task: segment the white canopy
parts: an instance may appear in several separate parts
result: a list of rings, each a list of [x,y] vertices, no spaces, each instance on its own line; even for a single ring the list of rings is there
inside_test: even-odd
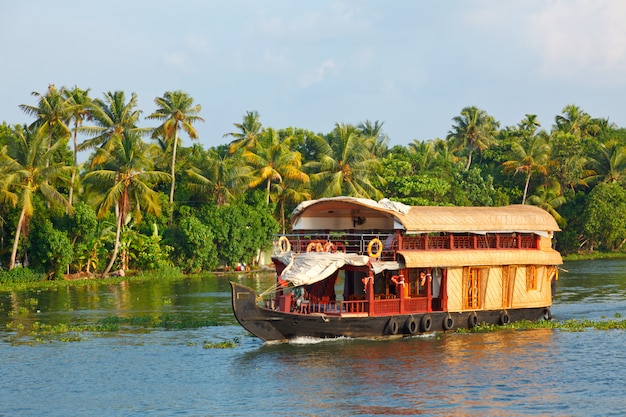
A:
[[[288,252],[273,258],[288,266],[283,271],[280,278],[290,283],[294,286],[309,285],[323,280],[329,277],[338,270],[347,265],[352,266],[366,266],[370,260],[369,256],[355,254],[320,252],[312,252],[298,253]],[[403,264],[394,261],[390,262],[376,261],[372,260],[371,265],[375,275],[384,270],[398,270],[404,268]]]

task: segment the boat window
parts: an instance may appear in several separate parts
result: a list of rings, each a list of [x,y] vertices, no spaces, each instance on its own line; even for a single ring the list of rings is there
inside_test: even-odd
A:
[[[481,299],[480,295],[481,283],[481,270],[478,268],[464,268],[463,275],[463,287],[464,309],[477,309],[481,308]]]

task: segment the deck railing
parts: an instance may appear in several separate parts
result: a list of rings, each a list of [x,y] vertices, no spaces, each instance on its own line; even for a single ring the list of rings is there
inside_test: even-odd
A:
[[[395,260],[395,253],[399,250],[407,251],[464,249],[468,250],[483,249],[539,249],[539,237],[533,234],[506,233],[502,234],[455,234],[433,235],[424,234],[400,236],[390,233],[337,234],[329,233],[313,233],[309,234],[289,234],[284,236],[288,239],[291,251],[298,253],[310,251],[336,251],[368,255],[368,247],[374,238],[381,242],[382,248],[373,247],[374,252],[380,251],[380,260]],[[282,249],[278,237],[274,244],[274,253],[278,254]]]

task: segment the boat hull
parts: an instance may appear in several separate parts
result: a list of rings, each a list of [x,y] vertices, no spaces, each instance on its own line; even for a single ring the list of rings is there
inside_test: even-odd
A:
[[[257,337],[267,342],[278,341],[285,341],[299,337],[328,338],[346,337],[353,338],[367,338],[409,336],[419,334],[455,330],[461,328],[471,328],[479,323],[496,324],[506,324],[514,321],[548,319],[552,317],[548,307],[505,310],[453,312],[431,312],[420,314],[408,314],[388,316],[351,316],[316,313],[301,314],[284,312],[260,307],[257,301],[258,295],[253,289],[231,281],[233,311],[240,325]]]

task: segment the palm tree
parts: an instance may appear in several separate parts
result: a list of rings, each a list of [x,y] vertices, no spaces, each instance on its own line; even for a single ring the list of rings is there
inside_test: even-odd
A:
[[[186,172],[189,177],[188,187],[199,195],[212,195],[217,206],[220,207],[226,203],[235,199],[234,191],[247,186],[249,181],[248,176],[252,167],[242,163],[243,162],[238,154],[231,155],[226,147],[210,148],[208,153],[204,159],[188,170]]]
[[[262,124],[259,119],[261,117],[257,111],[249,111],[244,115],[242,123],[235,123],[234,125],[238,130],[237,132],[227,133],[222,136],[226,137],[230,136],[234,138],[230,145],[229,153],[234,153],[241,148],[251,147],[255,147],[260,134],[263,130]]]
[[[492,116],[489,116],[485,111],[473,106],[466,107],[462,110],[460,115],[453,118],[454,125],[447,135],[447,139],[452,140],[458,147],[467,149],[468,157],[465,170],[469,170],[471,164],[474,151],[481,153],[490,147],[495,143],[495,133],[499,125]]]
[[[592,119],[591,116],[575,105],[567,105],[562,111],[563,115],[558,115],[555,117],[556,129],[561,132],[573,134],[577,139],[581,139],[583,137],[596,136],[602,128],[603,123],[595,119]]]
[[[296,205],[311,198],[310,189],[307,187],[308,183],[287,178],[283,181],[274,185],[273,201],[278,203],[277,208],[278,211],[277,216],[280,220],[281,229],[283,234],[285,233],[286,229],[285,209],[288,204]]]
[[[358,128],[362,136],[366,138],[373,138],[375,142],[372,146],[372,155],[379,158],[384,157],[388,151],[388,147],[389,137],[384,133],[382,129],[384,122],[374,121],[367,120],[358,125]]]
[[[71,177],[69,195],[68,200],[70,204],[73,204],[73,193],[76,181],[76,176],[78,167],[77,158],[78,149],[77,136],[79,130],[82,126],[84,121],[91,119],[91,113],[92,101],[88,94],[91,89],[83,90],[75,86],[72,90],[64,89],[63,93],[70,107],[71,118],[74,122],[73,133],[73,167]]]
[[[547,166],[550,154],[550,147],[545,132],[536,133],[537,126],[540,126],[535,115],[526,115],[526,117],[520,124],[516,136],[521,137],[521,140],[513,140],[511,144],[511,150],[509,156],[509,160],[503,163],[505,172],[512,172],[515,174],[519,172],[525,173],[526,177],[522,201],[522,204],[525,204],[529,184],[533,171],[547,176]]]
[[[271,198],[271,186],[273,182],[282,183],[285,179],[289,179],[301,182],[308,182],[309,176],[301,170],[302,165],[301,154],[290,149],[290,136],[282,141],[279,132],[271,128],[264,131],[259,138],[255,147],[246,149],[242,154],[242,158],[252,167],[251,179],[248,186],[252,188],[264,183],[266,188],[267,202],[269,205]]]
[[[435,157],[437,156],[434,143],[433,141],[425,141],[413,140],[408,146],[409,153],[417,157],[417,166],[415,167],[419,171],[423,171],[427,170],[431,168],[435,161]]]
[[[310,174],[313,187],[313,194],[315,198],[337,196],[342,195],[378,199],[382,198],[382,193],[373,185],[372,181],[375,177],[381,183],[385,183],[380,174],[382,167],[380,159],[371,157],[371,150],[374,144],[374,139],[361,136],[357,128],[351,125],[336,124],[334,129],[327,139],[320,137],[313,137],[312,140],[317,149],[317,160],[308,162],[306,168]]]
[[[172,152],[171,165],[171,186],[169,198],[170,208],[170,225],[172,221],[175,184],[175,171],[177,151],[179,139],[179,130],[181,129],[185,131],[191,139],[198,139],[198,134],[193,124],[198,121],[204,121],[204,119],[198,115],[201,110],[201,105],[194,105],[194,100],[186,93],[179,90],[171,92],[165,92],[163,96],[155,98],[155,102],[157,106],[157,110],[146,118],[152,120],[159,120],[164,122],[153,131],[152,138],[162,137],[171,143]]]
[[[26,230],[34,211],[33,199],[36,194],[40,194],[48,204],[64,206],[68,213],[72,213],[72,208],[68,201],[53,185],[58,181],[62,181],[64,176],[70,168],[62,162],[55,162],[54,155],[66,145],[61,141],[56,141],[49,146],[49,137],[43,129],[31,129],[24,126],[17,126],[14,130],[13,138],[9,141],[6,153],[3,154],[1,160],[2,170],[5,174],[3,182],[9,190],[14,190],[14,195],[6,195],[14,201],[19,195],[20,215],[17,225],[8,269],[14,269],[20,237]]]
[[[137,132],[126,131],[122,134],[111,136],[107,147],[97,149],[98,158],[101,162],[100,168],[86,174],[84,178],[85,183],[91,185],[94,191],[100,192],[97,204],[97,214],[101,218],[108,214],[111,208],[115,208],[116,216],[116,229],[113,253],[103,275],[109,273],[117,257],[122,229],[132,217],[136,223],[140,223],[142,218],[142,209],[159,216],[160,212],[159,194],[153,189],[156,183],[170,181],[170,175],[160,171],[151,171],[155,145],[148,145],[144,143]]]
[[[615,183],[613,182],[623,183],[626,178],[626,146],[619,144],[617,140],[611,140],[608,142],[600,145],[599,154],[591,160],[591,165],[596,174],[594,178],[605,183]]]
[[[545,184],[540,185],[535,191],[535,194],[528,197],[528,202],[532,205],[538,206],[549,212],[562,227],[566,225],[566,220],[555,210],[566,202],[566,198],[562,195],[560,185],[556,179],[552,178]]]
[[[70,119],[73,110],[65,95],[65,89],[58,90],[52,83],[48,89],[45,95],[35,92],[30,93],[34,96],[38,98],[38,106],[32,106],[23,104],[19,106],[24,112],[37,118],[29,127],[41,129],[43,133],[47,136],[47,147],[49,150],[54,141],[56,135],[56,140],[68,138],[71,133],[67,124]]]
[[[110,139],[116,136],[121,137],[124,133],[128,131],[141,134],[146,134],[150,129],[136,127],[142,111],[136,109],[138,100],[136,94],[132,92],[130,100],[126,103],[125,93],[122,91],[108,92],[104,95],[104,100],[100,99],[93,100],[93,104],[90,109],[93,120],[97,126],[84,126],[80,130],[93,137],[78,146],[78,150],[80,151],[102,147],[106,147]],[[99,163],[98,159],[94,159],[94,164]]]

